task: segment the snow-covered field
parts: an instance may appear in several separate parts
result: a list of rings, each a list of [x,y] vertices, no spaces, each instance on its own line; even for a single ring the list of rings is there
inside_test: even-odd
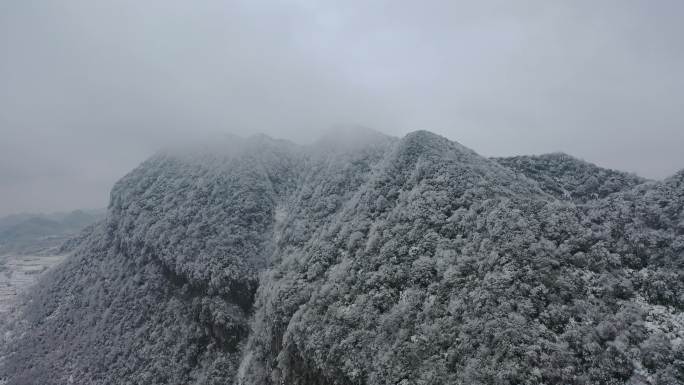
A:
[[[0,256],[0,314],[9,311],[18,294],[35,283],[39,276],[49,269],[62,261],[65,256],[61,255],[38,256],[34,255],[9,255],[7,256]]]

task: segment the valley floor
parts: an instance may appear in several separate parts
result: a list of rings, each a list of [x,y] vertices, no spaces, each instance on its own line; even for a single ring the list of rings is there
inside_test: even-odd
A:
[[[50,268],[63,261],[65,257],[64,255],[50,255],[46,256],[42,255],[8,255],[4,256],[0,256],[0,314],[10,311],[14,302],[19,294],[28,288],[37,281],[38,277]]]

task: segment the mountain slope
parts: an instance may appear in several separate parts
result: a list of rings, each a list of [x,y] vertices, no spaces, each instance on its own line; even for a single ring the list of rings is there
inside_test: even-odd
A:
[[[646,181],[646,180],[635,175],[619,171],[601,168],[563,153],[554,153],[536,156],[519,156],[493,159],[499,163],[516,171],[537,182],[544,191],[560,199],[568,199],[580,203],[593,199],[604,198],[613,193],[630,189]]]
[[[45,279],[32,295],[25,311],[30,331],[19,338],[5,366],[5,373],[13,373],[9,383],[144,383],[212,383],[235,371],[239,342],[248,332],[247,319],[257,281],[257,272],[264,267],[276,189],[284,188],[288,182],[285,174],[276,174],[288,155],[276,156],[278,164],[268,163],[267,155],[257,156],[255,149],[263,150],[257,140],[231,143],[224,154],[212,153],[213,149],[198,149],[191,153],[161,154],[147,161],[114,186],[107,220],[95,229],[71,258]]]
[[[529,174],[507,161],[487,159],[456,143],[428,132],[416,132],[399,139],[376,135],[331,137],[308,148],[260,137],[156,155],[115,185],[106,222],[94,229],[64,265],[50,274],[35,291],[6,339],[9,350],[0,365],[8,383],[90,383],[391,384],[670,384],[684,381],[682,257],[684,234],[682,173],[660,183],[605,173],[589,164],[581,167],[620,182],[589,200],[590,189],[569,197],[559,191],[578,185],[571,167],[559,181],[543,174],[558,175],[556,163]]]

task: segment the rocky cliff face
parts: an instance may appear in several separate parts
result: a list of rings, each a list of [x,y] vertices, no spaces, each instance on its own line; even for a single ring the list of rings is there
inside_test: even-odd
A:
[[[119,182],[113,190],[107,219],[83,239],[74,254],[31,293],[21,315],[7,321],[6,351],[0,367],[7,384],[214,383],[259,384],[678,384],[684,379],[684,272],[684,189],[682,173],[662,182],[650,182],[583,163],[569,168],[557,159],[486,159],[459,144],[427,132],[416,132],[399,139],[373,134],[329,138],[307,148],[262,137],[229,140],[225,145],[171,151],[154,156]]]

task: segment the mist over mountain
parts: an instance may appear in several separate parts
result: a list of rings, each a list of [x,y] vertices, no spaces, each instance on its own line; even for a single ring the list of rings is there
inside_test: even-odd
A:
[[[684,170],[662,181],[650,181],[631,174],[601,168],[563,154],[490,159],[446,138],[422,130],[398,139],[370,131],[344,132],[305,146],[261,136],[195,144],[158,153],[121,179],[113,188],[106,217],[71,244],[72,254],[59,266],[46,274],[27,296],[19,311],[0,320],[4,331],[0,348],[0,384],[302,384],[682,384],[684,375]]]

